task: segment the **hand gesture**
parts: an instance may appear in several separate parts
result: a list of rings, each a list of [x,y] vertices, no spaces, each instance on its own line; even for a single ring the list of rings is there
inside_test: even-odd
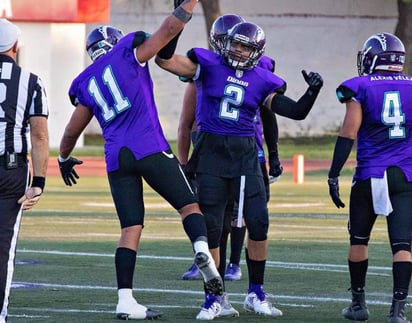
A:
[[[71,186],[73,185],[71,184],[77,184],[76,179],[80,179],[74,168],[75,165],[79,165],[83,163],[84,162],[73,157],[70,157],[66,160],[62,161],[58,160],[59,167],[60,169],[61,175],[66,185]]]
[[[336,178],[329,178],[328,180],[329,190],[329,194],[332,200],[338,209],[339,208],[343,208],[346,206],[345,205],[340,198],[339,189],[339,184],[338,177],[334,177]]]
[[[302,70],[302,74],[304,79],[309,86],[309,88],[313,90],[318,91],[322,88],[323,84],[323,80],[319,73],[314,72],[310,72],[309,74],[304,70]]]

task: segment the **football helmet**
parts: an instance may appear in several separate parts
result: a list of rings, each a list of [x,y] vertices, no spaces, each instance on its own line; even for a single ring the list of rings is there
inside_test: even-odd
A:
[[[210,32],[210,36],[209,41],[210,45],[215,52],[221,54],[224,47],[225,41],[225,37],[227,34],[229,29],[238,23],[246,21],[240,16],[235,14],[226,14],[217,18],[213,23]]]
[[[401,40],[393,34],[387,33],[378,33],[369,37],[364,44],[362,50],[359,51],[357,57],[357,64],[358,72],[360,76],[374,73],[377,70],[381,70],[397,72],[402,72],[405,59],[405,48]]]
[[[117,42],[124,36],[123,32],[119,29],[111,26],[105,25],[106,26],[101,26],[94,29],[89,33],[86,39],[86,50],[92,61],[94,61],[110,51]]]
[[[246,70],[256,66],[264,52],[266,44],[265,33],[258,25],[250,22],[241,22],[232,27],[225,38],[225,45],[222,53],[228,64],[236,69]],[[232,43],[239,43],[244,46],[248,46],[252,49],[248,56],[244,56],[237,51],[232,50]]]

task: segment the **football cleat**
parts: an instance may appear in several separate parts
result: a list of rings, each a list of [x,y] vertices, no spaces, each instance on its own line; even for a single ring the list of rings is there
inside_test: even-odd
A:
[[[183,274],[182,279],[185,280],[194,280],[202,278],[202,276],[198,268],[195,264],[192,264],[188,271]]]
[[[128,301],[124,302],[118,303],[116,309],[116,315],[118,319],[125,320],[154,320],[160,318],[162,315],[162,313],[158,311],[149,309],[142,305],[137,303],[137,301],[133,298]]]
[[[205,302],[202,306],[201,310],[197,316],[196,317],[197,320],[212,320],[217,317],[218,317],[221,312],[221,306],[219,297],[212,294],[206,294],[205,297]]]
[[[203,252],[198,252],[195,256],[194,261],[203,277],[205,284],[206,291],[215,295],[219,295],[219,296],[223,294],[223,282],[221,277],[218,272],[212,257]]]
[[[250,291],[246,297],[244,303],[244,309],[249,312],[253,312],[257,314],[268,316],[281,316],[283,315],[282,311],[273,306],[271,303],[266,300],[266,296],[262,289],[258,291]]]
[[[393,300],[388,321],[388,323],[412,323],[408,319],[406,315],[405,310],[406,300]]]
[[[240,280],[242,275],[241,269],[240,266],[235,264],[229,263],[226,269],[224,279],[230,281]]]
[[[365,294],[364,292],[360,292],[352,291],[352,301],[350,305],[342,310],[342,314],[346,319],[354,321],[367,321],[369,316],[369,312],[366,305],[365,300]]]
[[[230,303],[228,299],[228,295],[225,291],[221,297],[220,302],[221,307],[221,311],[219,315],[219,317],[239,317],[239,313]]]

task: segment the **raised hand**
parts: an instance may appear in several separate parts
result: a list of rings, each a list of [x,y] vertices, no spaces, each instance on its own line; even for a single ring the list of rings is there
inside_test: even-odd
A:
[[[304,70],[302,70],[302,74],[304,79],[311,89],[318,91],[320,90],[323,85],[323,80],[320,74],[316,72],[310,72],[308,75],[307,72]]]

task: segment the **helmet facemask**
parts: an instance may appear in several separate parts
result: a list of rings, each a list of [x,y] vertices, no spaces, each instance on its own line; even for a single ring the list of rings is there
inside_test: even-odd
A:
[[[250,43],[232,39],[228,39],[225,46],[224,53],[226,58],[229,65],[236,69],[245,70],[252,68],[256,66],[260,57],[259,50],[250,44]],[[251,50],[247,56],[240,53],[231,49],[233,43],[238,45],[236,46],[244,46],[250,48]]]
[[[252,23],[247,22],[243,22],[236,25],[229,30],[225,40],[225,46],[222,54],[229,65],[236,69],[245,70],[255,67],[257,65],[260,58],[264,52],[266,43],[265,40],[265,35],[262,29],[258,26]],[[238,46],[242,46],[242,52],[245,52],[246,47],[250,49],[247,55],[243,54],[233,48]]]

